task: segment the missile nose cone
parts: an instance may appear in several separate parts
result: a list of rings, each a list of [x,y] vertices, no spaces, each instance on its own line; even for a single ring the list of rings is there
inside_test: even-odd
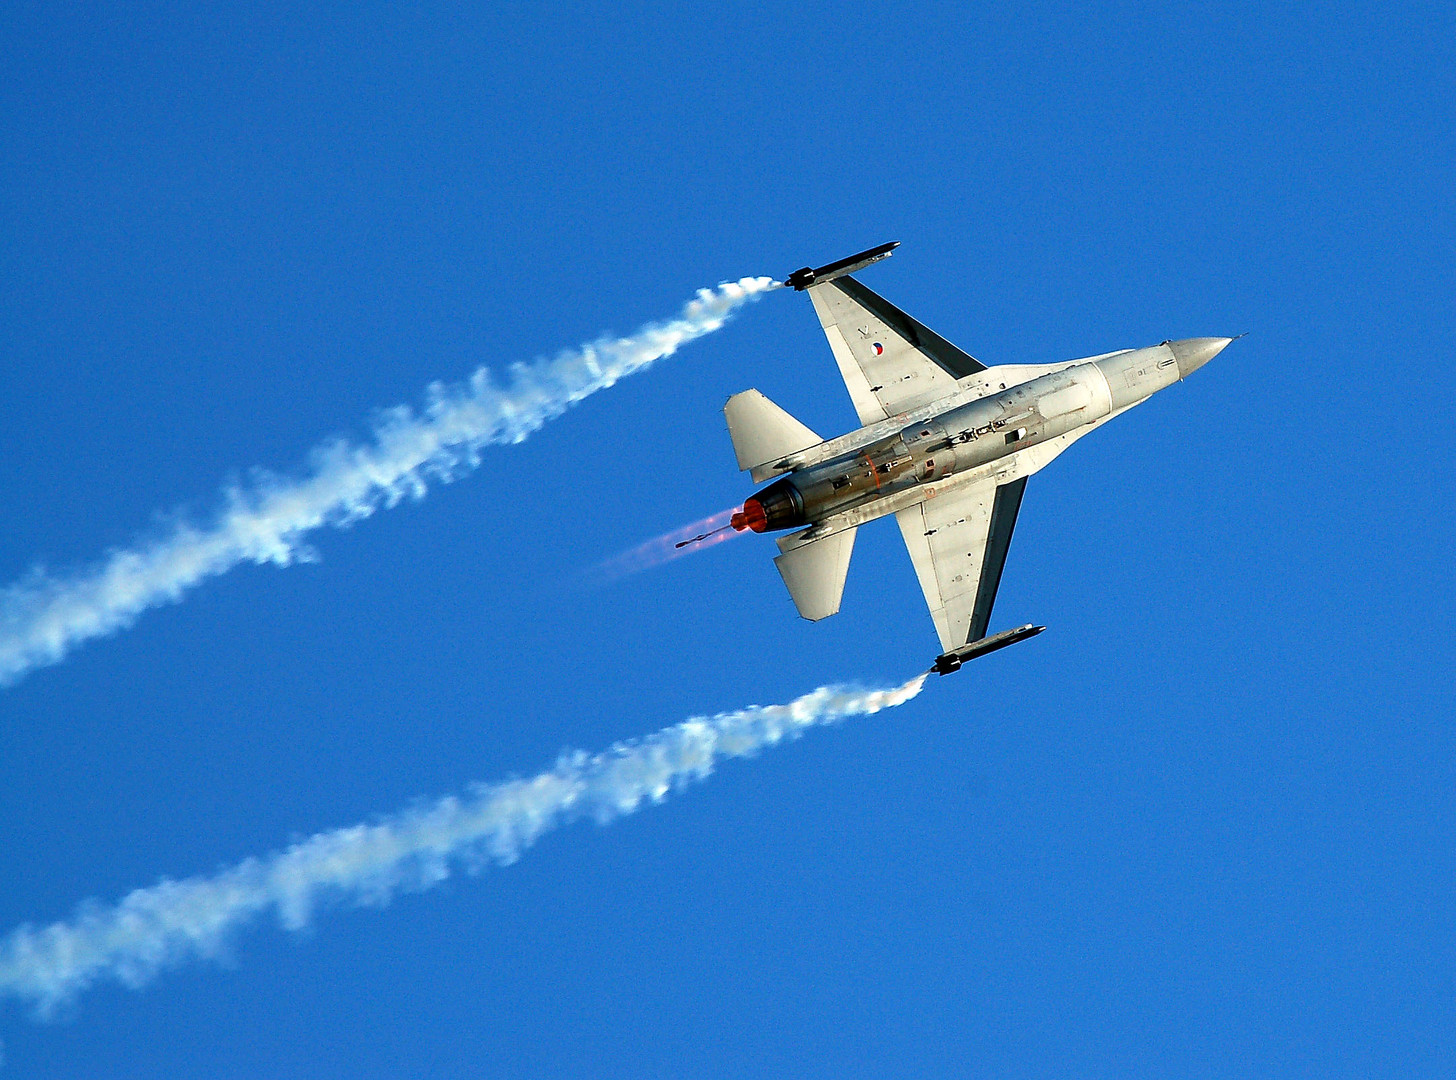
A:
[[[1234,339],[1229,337],[1206,337],[1165,342],[1176,359],[1180,378],[1185,378],[1217,355]]]

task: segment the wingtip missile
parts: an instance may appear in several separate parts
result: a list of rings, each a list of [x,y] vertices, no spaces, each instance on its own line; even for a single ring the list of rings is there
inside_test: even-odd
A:
[[[784,285],[802,291],[814,285],[819,284],[858,270],[890,255],[899,244],[896,240],[817,268],[805,267],[794,272],[785,279]]]
[[[932,670],[943,676],[958,670],[965,662],[1040,634],[1047,627],[1027,624],[1022,626],[971,642],[937,657]]]

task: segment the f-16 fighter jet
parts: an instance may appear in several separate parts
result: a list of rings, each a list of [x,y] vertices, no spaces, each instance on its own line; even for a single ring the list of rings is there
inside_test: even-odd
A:
[[[894,242],[828,265],[795,271],[784,284],[808,293],[863,426],[826,441],[753,388],[732,396],[724,410],[739,466],[757,483],[778,478],[747,500],[730,525],[738,531],[782,531],[776,564],[801,616],[814,621],[838,613],[857,527],[893,513],[905,540],[943,649],[933,669],[948,675],[970,659],[1032,636],[1045,628],[1028,624],[987,637],[991,612],[1027,479],[1083,435],[1203,366],[1234,339],[1226,337],[1194,338],[1051,364],[986,366],[874,293],[849,274],[891,254]]]

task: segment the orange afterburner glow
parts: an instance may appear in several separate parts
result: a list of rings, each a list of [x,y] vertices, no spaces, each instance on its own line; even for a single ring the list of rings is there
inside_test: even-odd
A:
[[[737,531],[751,530],[758,533],[765,532],[768,523],[767,517],[759,501],[755,498],[749,498],[745,503],[742,510],[734,514],[730,522],[732,528]]]

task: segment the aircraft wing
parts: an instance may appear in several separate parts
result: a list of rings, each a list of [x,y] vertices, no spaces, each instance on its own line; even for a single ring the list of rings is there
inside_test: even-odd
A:
[[[952,393],[957,378],[986,370],[983,365],[846,274],[807,288],[862,424],[868,425],[923,402]]]
[[[1026,481],[1024,477],[998,487],[993,480],[936,497],[895,513],[942,644],[946,652],[985,636]]]

